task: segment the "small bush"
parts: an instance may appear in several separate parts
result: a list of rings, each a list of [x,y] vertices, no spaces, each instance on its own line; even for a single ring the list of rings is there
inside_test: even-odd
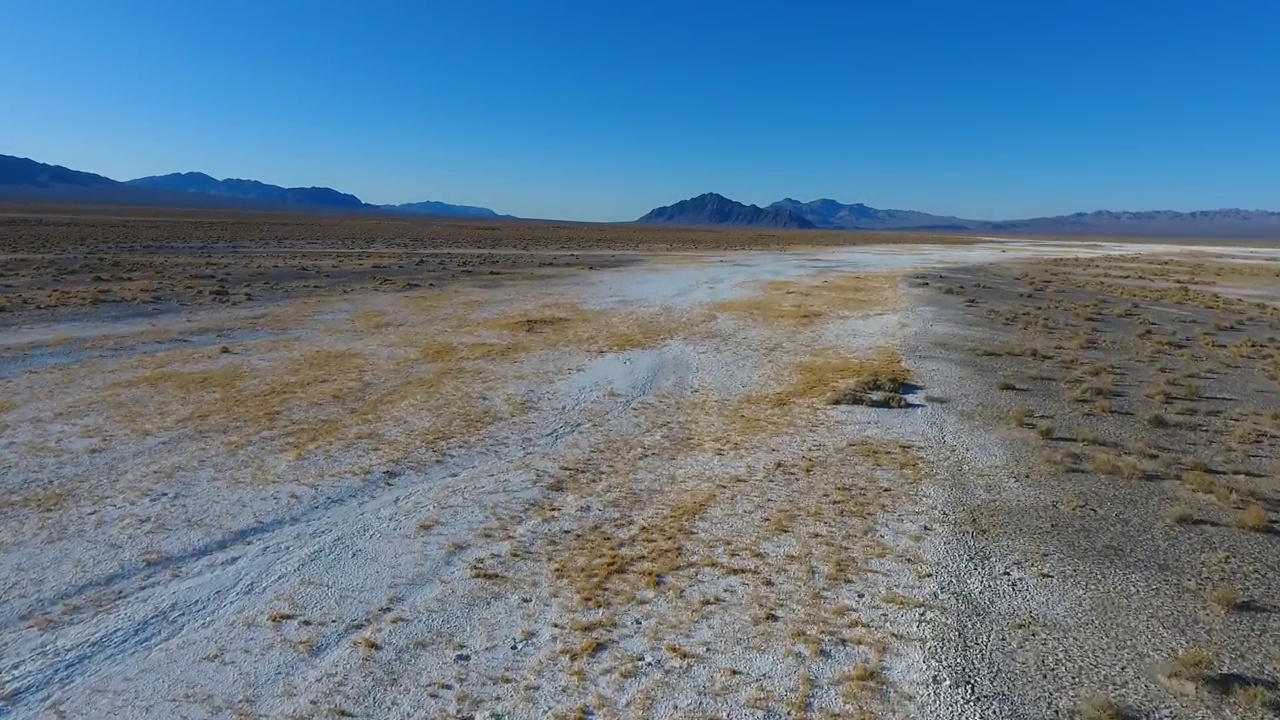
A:
[[[1083,701],[1080,706],[1080,716],[1082,720],[1122,720],[1125,716],[1123,708],[1108,696],[1097,692]]]
[[[1224,610],[1230,610],[1234,608],[1239,604],[1240,598],[1239,593],[1232,588],[1225,586],[1216,588],[1209,596],[1213,603]]]
[[[1075,435],[1077,442],[1086,445],[1093,445],[1102,446],[1107,443],[1099,436],[1091,430],[1082,427],[1077,429]]]
[[[1142,462],[1138,458],[1126,456],[1117,456],[1109,454],[1099,454],[1094,457],[1093,469],[1100,474],[1121,477],[1125,479],[1134,480],[1140,479],[1144,476],[1145,472]]]
[[[1185,474],[1184,479],[1189,488],[1195,492],[1203,494],[1213,494],[1217,486],[1213,479],[1203,471],[1191,470]]]
[[[1163,414],[1154,412],[1144,414],[1142,418],[1144,423],[1153,428],[1167,428],[1170,424],[1168,420]]]
[[[1253,684],[1242,684],[1234,687],[1231,692],[1232,701],[1244,708],[1260,713],[1273,712],[1277,709],[1277,700],[1273,691],[1264,686]]]
[[[1176,656],[1166,665],[1164,674],[1168,677],[1200,684],[1207,680],[1216,670],[1217,662],[1212,654],[1202,649],[1191,649]]]
[[[1241,528],[1257,532],[1265,530],[1269,522],[1269,516],[1266,509],[1254,502],[1243,510],[1238,520],[1238,524]]]
[[[900,409],[909,407],[910,403],[906,397],[897,392],[885,391],[865,391],[856,387],[842,389],[832,394],[827,401],[830,405],[860,405],[866,407]]]
[[[1003,391],[1014,391],[1019,389],[1017,385],[1011,381],[1005,380],[1001,380],[996,384],[997,389]]]
[[[1172,524],[1179,525],[1187,525],[1193,523],[1195,518],[1194,514],[1190,508],[1184,505],[1177,505],[1169,512],[1169,519]]]
[[[1078,402],[1087,402],[1110,397],[1111,391],[1102,384],[1095,383],[1080,387],[1076,392],[1074,398]]]
[[[1055,429],[1053,425],[1048,423],[1039,423],[1036,427],[1036,431],[1039,436],[1044,439],[1051,439],[1054,435]]]

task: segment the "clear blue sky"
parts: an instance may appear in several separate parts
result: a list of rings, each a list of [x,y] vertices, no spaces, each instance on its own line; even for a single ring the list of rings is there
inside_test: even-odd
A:
[[[0,151],[116,177],[194,170],[288,185],[328,185],[377,203],[440,199],[526,216],[597,220],[630,220],[653,207],[709,190],[761,205],[789,195],[806,201],[817,197],[981,218],[1008,218],[1098,209],[1280,208],[1280,3],[1273,0],[1054,2],[642,2],[479,0],[462,2],[3,0],[0,4]]]

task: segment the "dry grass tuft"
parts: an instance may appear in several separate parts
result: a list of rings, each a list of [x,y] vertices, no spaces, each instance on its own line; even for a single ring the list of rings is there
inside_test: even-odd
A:
[[[1242,511],[1237,521],[1238,526],[1244,529],[1257,532],[1263,531],[1268,527],[1269,521],[1269,514],[1260,504],[1252,503]]]
[[[1168,419],[1163,414],[1156,412],[1151,412],[1143,415],[1142,420],[1148,427],[1159,429],[1168,427],[1170,423]]]
[[[1189,488],[1195,492],[1203,494],[1214,494],[1218,489],[1217,483],[1206,472],[1197,470],[1190,470],[1184,474],[1184,480]]]
[[[1227,586],[1222,586],[1213,590],[1210,595],[1211,601],[1217,606],[1225,611],[1233,609],[1237,607],[1240,601],[1240,595],[1235,589]]]
[[[377,642],[375,638],[370,634],[366,634],[356,639],[352,640],[352,646],[357,648],[367,654],[374,652],[381,649],[381,644]]]
[[[1217,660],[1210,652],[1197,648],[1193,648],[1176,656],[1165,665],[1163,673],[1167,678],[1198,684],[1204,683],[1216,672]]]
[[[1117,455],[1106,453],[1100,453],[1094,456],[1093,470],[1101,474],[1124,478],[1130,480],[1142,479],[1147,472],[1140,458],[1124,455]]]
[[[1277,700],[1275,693],[1270,689],[1261,685],[1253,684],[1242,684],[1233,687],[1230,694],[1231,700],[1238,705],[1246,709],[1260,714],[1275,711],[1280,704]]]
[[[1083,701],[1080,705],[1079,712],[1081,720],[1124,720],[1125,714],[1122,707],[1107,695],[1100,693],[1095,693]]]

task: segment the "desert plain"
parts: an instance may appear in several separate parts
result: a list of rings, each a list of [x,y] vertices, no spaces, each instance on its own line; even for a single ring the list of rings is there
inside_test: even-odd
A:
[[[1280,675],[1280,251],[1263,245],[693,229],[508,222],[482,223],[203,212],[5,207],[0,219],[0,714],[10,717],[249,718],[1273,718]]]

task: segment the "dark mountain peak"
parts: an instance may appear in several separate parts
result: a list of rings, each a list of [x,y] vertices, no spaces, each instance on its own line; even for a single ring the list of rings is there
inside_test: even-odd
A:
[[[695,226],[702,225],[722,225],[812,229],[814,225],[790,209],[773,207],[763,208],[738,202],[715,193],[705,193],[695,197],[653,210],[636,221],[640,223]]]
[[[127,184],[137,186],[159,189],[187,192],[201,192],[211,194],[223,194],[216,192],[220,181],[211,176],[201,172],[186,172],[144,177],[128,181]]]

